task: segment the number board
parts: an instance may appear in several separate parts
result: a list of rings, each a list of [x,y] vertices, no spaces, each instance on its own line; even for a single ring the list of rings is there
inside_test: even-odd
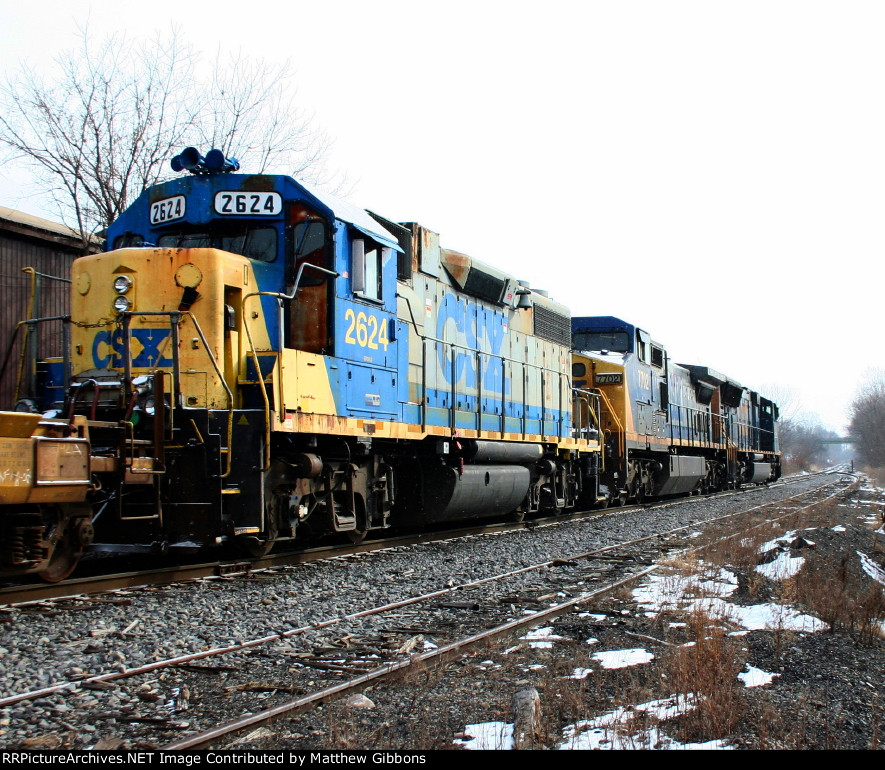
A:
[[[280,214],[282,210],[282,203],[281,194],[274,192],[251,192],[224,191],[216,193],[214,200],[214,209],[217,214],[228,216],[275,216]]]
[[[605,373],[597,372],[594,376],[595,384],[599,385],[606,384],[623,384],[623,377],[621,373]]]
[[[151,224],[160,224],[179,219],[185,216],[186,210],[186,200],[184,195],[179,195],[160,200],[151,204],[150,209],[150,220]]]
[[[344,314],[346,329],[344,339],[346,343],[370,350],[387,350],[390,340],[388,336],[388,323],[385,319],[370,312],[356,311],[349,307]]]

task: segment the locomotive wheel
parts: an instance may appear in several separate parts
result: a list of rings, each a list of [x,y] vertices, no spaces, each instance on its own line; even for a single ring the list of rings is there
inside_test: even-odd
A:
[[[56,583],[68,577],[77,566],[82,555],[84,547],[92,543],[94,533],[90,517],[68,518],[70,511],[52,508],[45,515],[53,519],[49,524],[46,539],[55,543],[47,567],[37,574],[46,583]]]
[[[91,509],[86,504],[71,504],[44,509],[43,516],[46,526],[45,540],[54,543],[48,566],[38,574],[40,579],[48,583],[57,583],[67,577],[76,569],[85,546],[91,545],[95,532],[92,527]]]
[[[367,535],[368,530],[352,530],[346,532],[348,539],[354,544],[358,544],[362,543]]]
[[[237,539],[237,543],[241,550],[248,556],[254,558],[263,558],[269,554],[276,542],[275,537],[271,537],[264,540],[253,536],[245,536]]]
[[[56,583],[68,577],[74,570],[78,564],[83,552],[82,548],[74,549],[65,544],[59,543],[55,548],[46,569],[39,573],[39,577],[45,582],[50,583]]]
[[[252,535],[244,535],[237,538],[237,544],[242,551],[248,556],[254,558],[262,558],[269,554],[276,542],[279,530],[277,524],[276,512],[272,504],[266,508],[265,515],[265,524],[267,537],[263,539]]]

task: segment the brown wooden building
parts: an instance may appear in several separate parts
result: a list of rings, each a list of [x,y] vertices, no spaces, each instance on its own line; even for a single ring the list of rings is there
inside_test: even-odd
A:
[[[0,206],[0,367],[0,409],[11,409],[15,407],[16,384],[21,370],[25,386],[30,389],[34,373],[27,359],[34,354],[40,358],[63,356],[63,335],[61,322],[48,322],[37,326],[37,333],[28,335],[23,327],[17,331],[18,322],[31,318],[42,318],[68,315],[70,306],[70,267],[74,258],[84,253],[82,240],[77,232],[63,225]],[[96,240],[89,251],[99,251],[100,245]],[[25,341],[28,348],[26,357],[22,355]],[[34,272],[24,272],[28,267]]]

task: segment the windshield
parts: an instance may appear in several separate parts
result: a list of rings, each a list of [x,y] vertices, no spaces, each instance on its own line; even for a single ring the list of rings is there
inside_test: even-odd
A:
[[[277,252],[277,231],[272,227],[241,224],[222,229],[168,232],[161,235],[157,242],[157,246],[165,248],[217,248],[255,260],[265,262],[271,262],[275,260]]]
[[[574,350],[593,351],[608,351],[625,353],[630,351],[630,337],[625,331],[576,331],[573,335],[573,346]]]

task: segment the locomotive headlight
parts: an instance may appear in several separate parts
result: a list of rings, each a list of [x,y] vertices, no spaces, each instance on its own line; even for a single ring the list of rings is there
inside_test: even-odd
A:
[[[126,294],[132,286],[132,281],[128,276],[122,275],[116,278],[113,285],[116,292],[121,295]]]
[[[123,296],[118,296],[114,301],[113,306],[115,310],[119,313],[125,312],[130,308],[131,304],[130,300]]]

